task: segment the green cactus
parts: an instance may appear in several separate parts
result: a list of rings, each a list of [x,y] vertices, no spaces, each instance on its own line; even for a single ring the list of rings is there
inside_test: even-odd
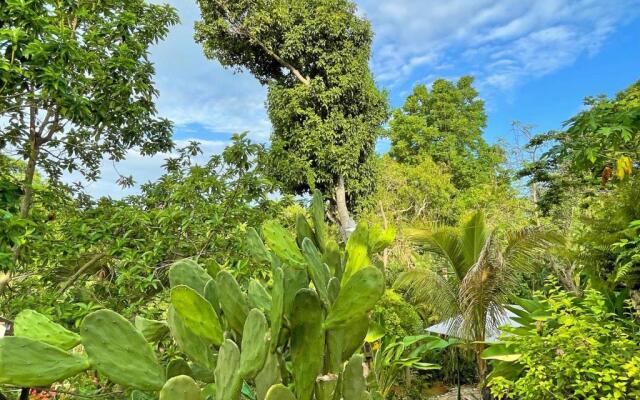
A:
[[[291,350],[292,372],[295,382],[294,389],[298,400],[308,400],[312,398],[316,378],[320,375],[323,363],[325,337],[322,325],[323,315],[322,305],[315,291],[308,289],[300,289],[296,295],[291,316]]]
[[[29,338],[40,341],[65,350],[68,350],[78,345],[81,339],[79,335],[66,329],[60,325],[52,321],[47,317],[33,310],[22,310],[16,317],[14,323],[14,336]]]
[[[213,307],[205,298],[200,295],[193,289],[182,284],[171,289],[171,300],[173,307],[184,323],[192,332],[209,341],[215,345],[220,346],[223,340],[223,331],[217,315]]]
[[[325,221],[325,212],[323,196],[320,192],[316,190],[313,195],[310,212],[313,223],[315,236],[318,247],[322,252],[325,252],[327,248],[328,234],[328,228]]]
[[[171,288],[181,285],[187,286],[197,291],[200,295],[204,296],[204,289],[206,284],[212,277],[197,263],[191,259],[186,259],[175,262],[169,270],[169,279]]]
[[[184,375],[180,375],[171,378],[165,383],[160,392],[159,396],[159,400],[201,400],[201,393],[200,389],[196,383],[191,377]]]
[[[108,310],[100,310],[87,315],[82,322],[80,329],[82,343],[90,358],[91,366],[115,383],[125,386],[145,390],[159,390],[164,384],[164,372],[157,359],[151,346],[131,323],[115,312]]]
[[[260,371],[263,367],[266,360],[269,347],[268,324],[265,315],[259,310],[254,308],[249,313],[244,326],[242,341],[242,349],[240,361],[240,374],[242,378],[247,379],[254,378]]]
[[[179,358],[170,361],[167,365],[166,370],[166,378],[169,379],[180,375],[184,375],[193,376],[193,372],[187,361],[183,359]]]
[[[219,298],[221,307],[226,320],[231,328],[239,334],[242,334],[245,321],[249,311],[246,296],[241,289],[234,277],[228,271],[220,271],[216,278],[216,282],[219,293]]]
[[[282,382],[280,371],[276,354],[269,352],[264,365],[261,371],[255,376],[256,393],[258,400],[264,400],[270,387],[274,385]]]
[[[344,400],[364,400],[367,396],[366,387],[366,383],[364,375],[363,366],[364,358],[360,353],[351,357],[344,369],[343,378],[341,383],[342,385],[342,396]]]
[[[277,347],[282,326],[284,314],[284,271],[279,267],[274,267],[272,277],[273,281],[272,296],[272,305],[270,313],[271,327],[271,340],[270,351],[275,352]]]
[[[289,388],[281,384],[276,384],[269,389],[266,395],[266,400],[297,400],[296,398]]]
[[[297,267],[302,268],[304,264],[304,259],[300,250],[297,245],[295,240],[284,227],[275,221],[268,221],[263,224],[262,231],[266,242],[270,250],[283,262]]]
[[[219,300],[218,293],[217,285],[215,279],[210,279],[205,286],[204,293],[204,297],[213,307],[218,317],[222,316],[222,311]]]
[[[258,280],[253,279],[249,282],[248,291],[248,299],[249,305],[253,308],[257,308],[261,310],[267,314],[270,312],[272,300],[271,296],[267,290]]]
[[[246,241],[248,249],[253,257],[259,262],[269,264],[271,261],[271,257],[269,252],[264,243],[255,229],[252,227],[248,229]]]
[[[357,318],[360,318],[373,308],[384,292],[384,279],[382,273],[375,267],[367,267],[356,272],[342,288],[325,321],[324,325],[326,329],[330,329],[343,327]]]
[[[305,238],[309,239],[313,242],[316,247],[317,243],[315,236],[315,234],[304,215],[298,213],[296,220],[296,242],[301,249],[302,247],[302,243]]]
[[[177,261],[168,272],[172,290],[166,323],[137,317],[134,326],[113,312],[105,310],[90,314],[82,323],[80,336],[90,360],[70,355],[62,350],[78,343],[77,336],[43,317],[26,311],[18,320],[17,333],[40,339],[14,338],[9,340],[28,340],[25,345],[7,350],[9,342],[0,339],[0,380],[13,384],[50,383],[92,367],[114,382],[141,391],[154,391],[153,397],[163,399],[195,399],[238,400],[240,396],[262,400],[361,400],[369,398],[362,373],[362,356],[357,355],[369,328],[369,313],[384,291],[383,273],[372,264],[373,254],[391,242],[394,232],[360,224],[343,251],[328,234],[321,194],[314,193],[311,212],[313,227],[300,215],[296,220],[297,239],[276,222],[268,221],[263,227],[265,245],[255,230],[250,229],[246,243],[256,258],[272,267],[271,289],[253,279],[244,291],[233,276],[216,264],[206,271],[193,260]],[[161,368],[148,341],[157,341],[166,334],[167,326],[176,345],[189,361],[178,359]],[[21,356],[47,348],[46,362],[39,367],[44,373],[44,378],[30,374]],[[196,381],[211,384],[200,393]],[[17,372],[8,370],[18,364]],[[216,356],[213,349],[220,346]]]
[[[325,308],[329,306],[330,302],[328,290],[328,280],[331,278],[329,268],[322,262],[321,255],[316,248],[312,241],[308,238],[304,238],[302,242],[302,252],[307,262],[308,272],[319,296],[325,305]]]
[[[216,400],[237,400],[240,394],[242,387],[242,379],[239,373],[240,361],[240,352],[236,344],[231,340],[227,339],[221,347],[218,356],[217,365],[215,369],[216,395]]]
[[[21,387],[33,387],[48,386],[55,382],[75,375],[89,368],[90,364],[87,358],[71,354],[59,348],[46,343],[29,338],[13,336],[0,338],[0,384],[9,384]]]
[[[169,333],[169,328],[167,323],[163,321],[159,321],[147,319],[139,316],[135,316],[134,325],[142,334],[148,342],[156,342],[160,340]]]
[[[170,304],[167,316],[168,323],[172,337],[182,352],[189,356],[193,360],[199,364],[207,368],[213,368],[214,364],[213,359],[213,354],[207,342],[202,338],[191,331],[185,324],[181,318],[174,309]]]

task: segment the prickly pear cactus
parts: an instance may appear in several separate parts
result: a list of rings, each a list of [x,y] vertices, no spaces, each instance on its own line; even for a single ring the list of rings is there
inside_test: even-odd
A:
[[[80,330],[82,341],[91,361],[91,366],[114,382],[124,386],[145,390],[160,390],[165,382],[164,371],[160,365],[151,346],[131,323],[115,312],[108,310],[100,310],[90,314],[83,320]]]
[[[193,289],[184,285],[179,285],[171,289],[171,301],[175,310],[187,327],[197,335],[208,340],[212,343],[217,346],[221,345],[223,340],[223,331],[216,312],[210,303]]]
[[[142,334],[147,341],[152,342],[156,342],[160,340],[169,333],[169,328],[167,323],[163,321],[159,321],[147,319],[139,316],[135,316],[134,325]]]
[[[12,336],[0,338],[0,384],[9,384],[21,387],[33,387],[48,386],[55,382],[75,375],[89,368],[88,358],[72,354],[52,345],[29,338]]]
[[[266,360],[269,347],[268,324],[265,316],[259,309],[252,309],[249,313],[245,323],[242,339],[242,350],[240,360],[240,374],[242,378],[247,379],[254,378],[264,366]]]
[[[242,389],[242,379],[239,373],[240,361],[240,351],[237,346],[233,341],[226,339],[220,350],[215,371],[216,393],[216,400],[237,400]]]
[[[251,228],[247,241],[257,261],[272,267],[271,282],[251,281],[245,291],[229,271],[216,264],[205,270],[193,260],[175,262],[169,272],[171,290],[166,322],[136,318],[136,327],[113,311],[103,310],[92,313],[82,321],[79,337],[89,360],[63,351],[77,344],[79,336],[31,312],[23,312],[18,333],[37,338],[20,337],[0,339],[0,382],[21,386],[46,385],[92,367],[115,383],[136,389],[135,393],[150,392],[154,398],[184,400],[200,399],[237,400],[242,396],[259,400],[361,400],[369,398],[363,374],[362,356],[357,355],[369,328],[369,314],[384,291],[383,273],[375,264],[375,252],[392,242],[392,232],[360,224],[343,250],[328,234],[322,196],[315,192],[311,209],[312,225],[302,217],[297,218],[295,237],[277,222],[267,221],[262,228],[263,238]],[[155,341],[166,335],[167,327],[178,351],[187,359],[172,360],[164,369],[160,364],[149,341]],[[31,359],[40,360],[30,365]]]
[[[199,387],[195,381],[191,377],[184,375],[173,377],[166,382],[162,388],[159,395],[159,400],[201,400],[201,392]]]
[[[20,337],[24,337],[40,341],[65,350],[68,350],[78,345],[81,339],[79,335],[70,331],[58,324],[53,322],[47,317],[33,310],[22,310],[16,317],[14,323],[14,335]]]

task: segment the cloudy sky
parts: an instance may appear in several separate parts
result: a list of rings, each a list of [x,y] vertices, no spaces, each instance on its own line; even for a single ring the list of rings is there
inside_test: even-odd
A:
[[[613,94],[640,78],[640,0],[398,0],[392,1],[356,0],[360,13],[371,20],[375,33],[372,66],[378,85],[387,89],[393,106],[399,106],[416,83],[429,83],[440,77],[454,79],[467,73],[475,76],[478,90],[487,103],[489,122],[485,135],[490,142],[510,139],[510,125],[513,120],[534,124],[541,130],[560,128],[563,122],[578,111],[585,96],[600,94]],[[270,127],[264,107],[266,92],[249,74],[235,74],[203,56],[201,49],[193,40],[193,24],[200,16],[195,0],[168,0],[180,13],[182,24],[173,28],[167,39],[151,49],[156,68],[156,82],[161,94],[158,100],[159,114],[175,122],[175,139],[179,145],[191,140],[201,141],[206,156],[222,150],[232,133],[248,131],[252,140],[268,142]],[[155,179],[161,172],[160,166],[166,154],[145,159],[132,150],[128,158],[116,167],[124,175],[132,174],[139,183]],[[111,163],[105,163],[101,181],[87,185],[89,192],[96,196],[105,195],[117,197],[134,192],[136,188],[123,192],[115,185],[116,173]],[[378,151],[385,151],[386,147],[382,141]],[[66,180],[78,180],[74,175]]]

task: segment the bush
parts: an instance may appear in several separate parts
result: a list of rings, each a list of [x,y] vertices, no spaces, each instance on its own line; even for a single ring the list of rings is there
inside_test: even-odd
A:
[[[421,332],[423,325],[419,315],[413,307],[402,298],[402,296],[393,290],[387,289],[383,296],[374,309],[373,316],[373,320],[378,322],[384,327],[385,335],[389,337],[403,337],[417,334]]]
[[[498,362],[494,374],[522,369],[515,378],[510,378],[508,373],[490,377],[489,385],[493,395],[502,398],[526,400],[563,399],[615,399],[640,398],[640,338],[639,327],[629,315],[621,316],[611,313],[602,294],[593,290],[587,291],[581,300],[567,293],[554,289],[541,302],[547,311],[539,314],[523,327],[513,330],[514,335],[505,336],[503,346],[510,349],[511,355],[518,359],[505,368],[505,362]]]

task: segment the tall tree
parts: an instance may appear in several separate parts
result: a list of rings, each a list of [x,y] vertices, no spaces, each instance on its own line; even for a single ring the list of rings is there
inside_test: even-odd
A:
[[[478,93],[473,87],[473,77],[463,76],[456,83],[443,79],[435,80],[430,91],[426,85],[417,85],[407,98],[402,108],[395,111],[390,126],[391,149],[390,153],[394,159],[404,163],[418,163],[423,157],[430,157],[436,162],[448,168],[453,176],[453,181],[457,188],[465,189],[477,183],[486,181],[495,175],[497,166],[505,159],[499,147],[488,145],[482,136],[487,120],[483,101],[478,98]]]
[[[351,223],[348,206],[356,201],[358,196],[370,192],[373,181],[373,160],[375,143],[387,114],[386,96],[377,90],[368,66],[372,34],[369,23],[357,15],[355,5],[347,0],[277,0],[265,2],[249,1],[199,0],[204,20],[196,24],[196,39],[203,44],[206,56],[219,60],[223,66],[249,70],[262,84],[268,85],[269,91],[267,105],[273,128],[270,162],[272,175],[280,181],[286,191],[301,194],[317,188],[326,193],[333,193],[338,219],[343,230],[347,231]]]
[[[129,148],[138,147],[144,155],[172,149],[171,122],[156,117],[154,101],[157,92],[153,85],[154,67],[148,59],[148,48],[167,34],[169,26],[178,22],[176,11],[167,5],[148,4],[145,0],[94,1],[60,0],[5,0],[0,6],[0,151],[14,152],[25,160],[26,166],[21,185],[22,195],[19,214],[22,218],[28,217],[32,206],[34,177],[38,167],[43,168],[51,182],[55,182],[64,171],[78,171],[89,179],[96,179],[103,156],[116,161],[122,159]],[[11,277],[0,271],[0,292]],[[15,246],[14,258],[18,259],[21,247]]]
[[[37,167],[42,167],[53,182],[65,171],[78,171],[91,180],[97,177],[103,155],[115,161],[123,158],[130,147],[139,146],[143,155],[171,149],[171,122],[156,117],[154,98],[157,94],[152,81],[154,69],[148,58],[148,48],[167,34],[169,26],[178,22],[176,11],[167,5],[148,4],[145,0],[99,1],[43,0],[5,0],[0,5],[0,117],[3,123],[0,139],[0,150],[16,151],[27,163],[22,186],[23,194],[20,211],[22,217],[27,217],[32,204],[34,175]]]

